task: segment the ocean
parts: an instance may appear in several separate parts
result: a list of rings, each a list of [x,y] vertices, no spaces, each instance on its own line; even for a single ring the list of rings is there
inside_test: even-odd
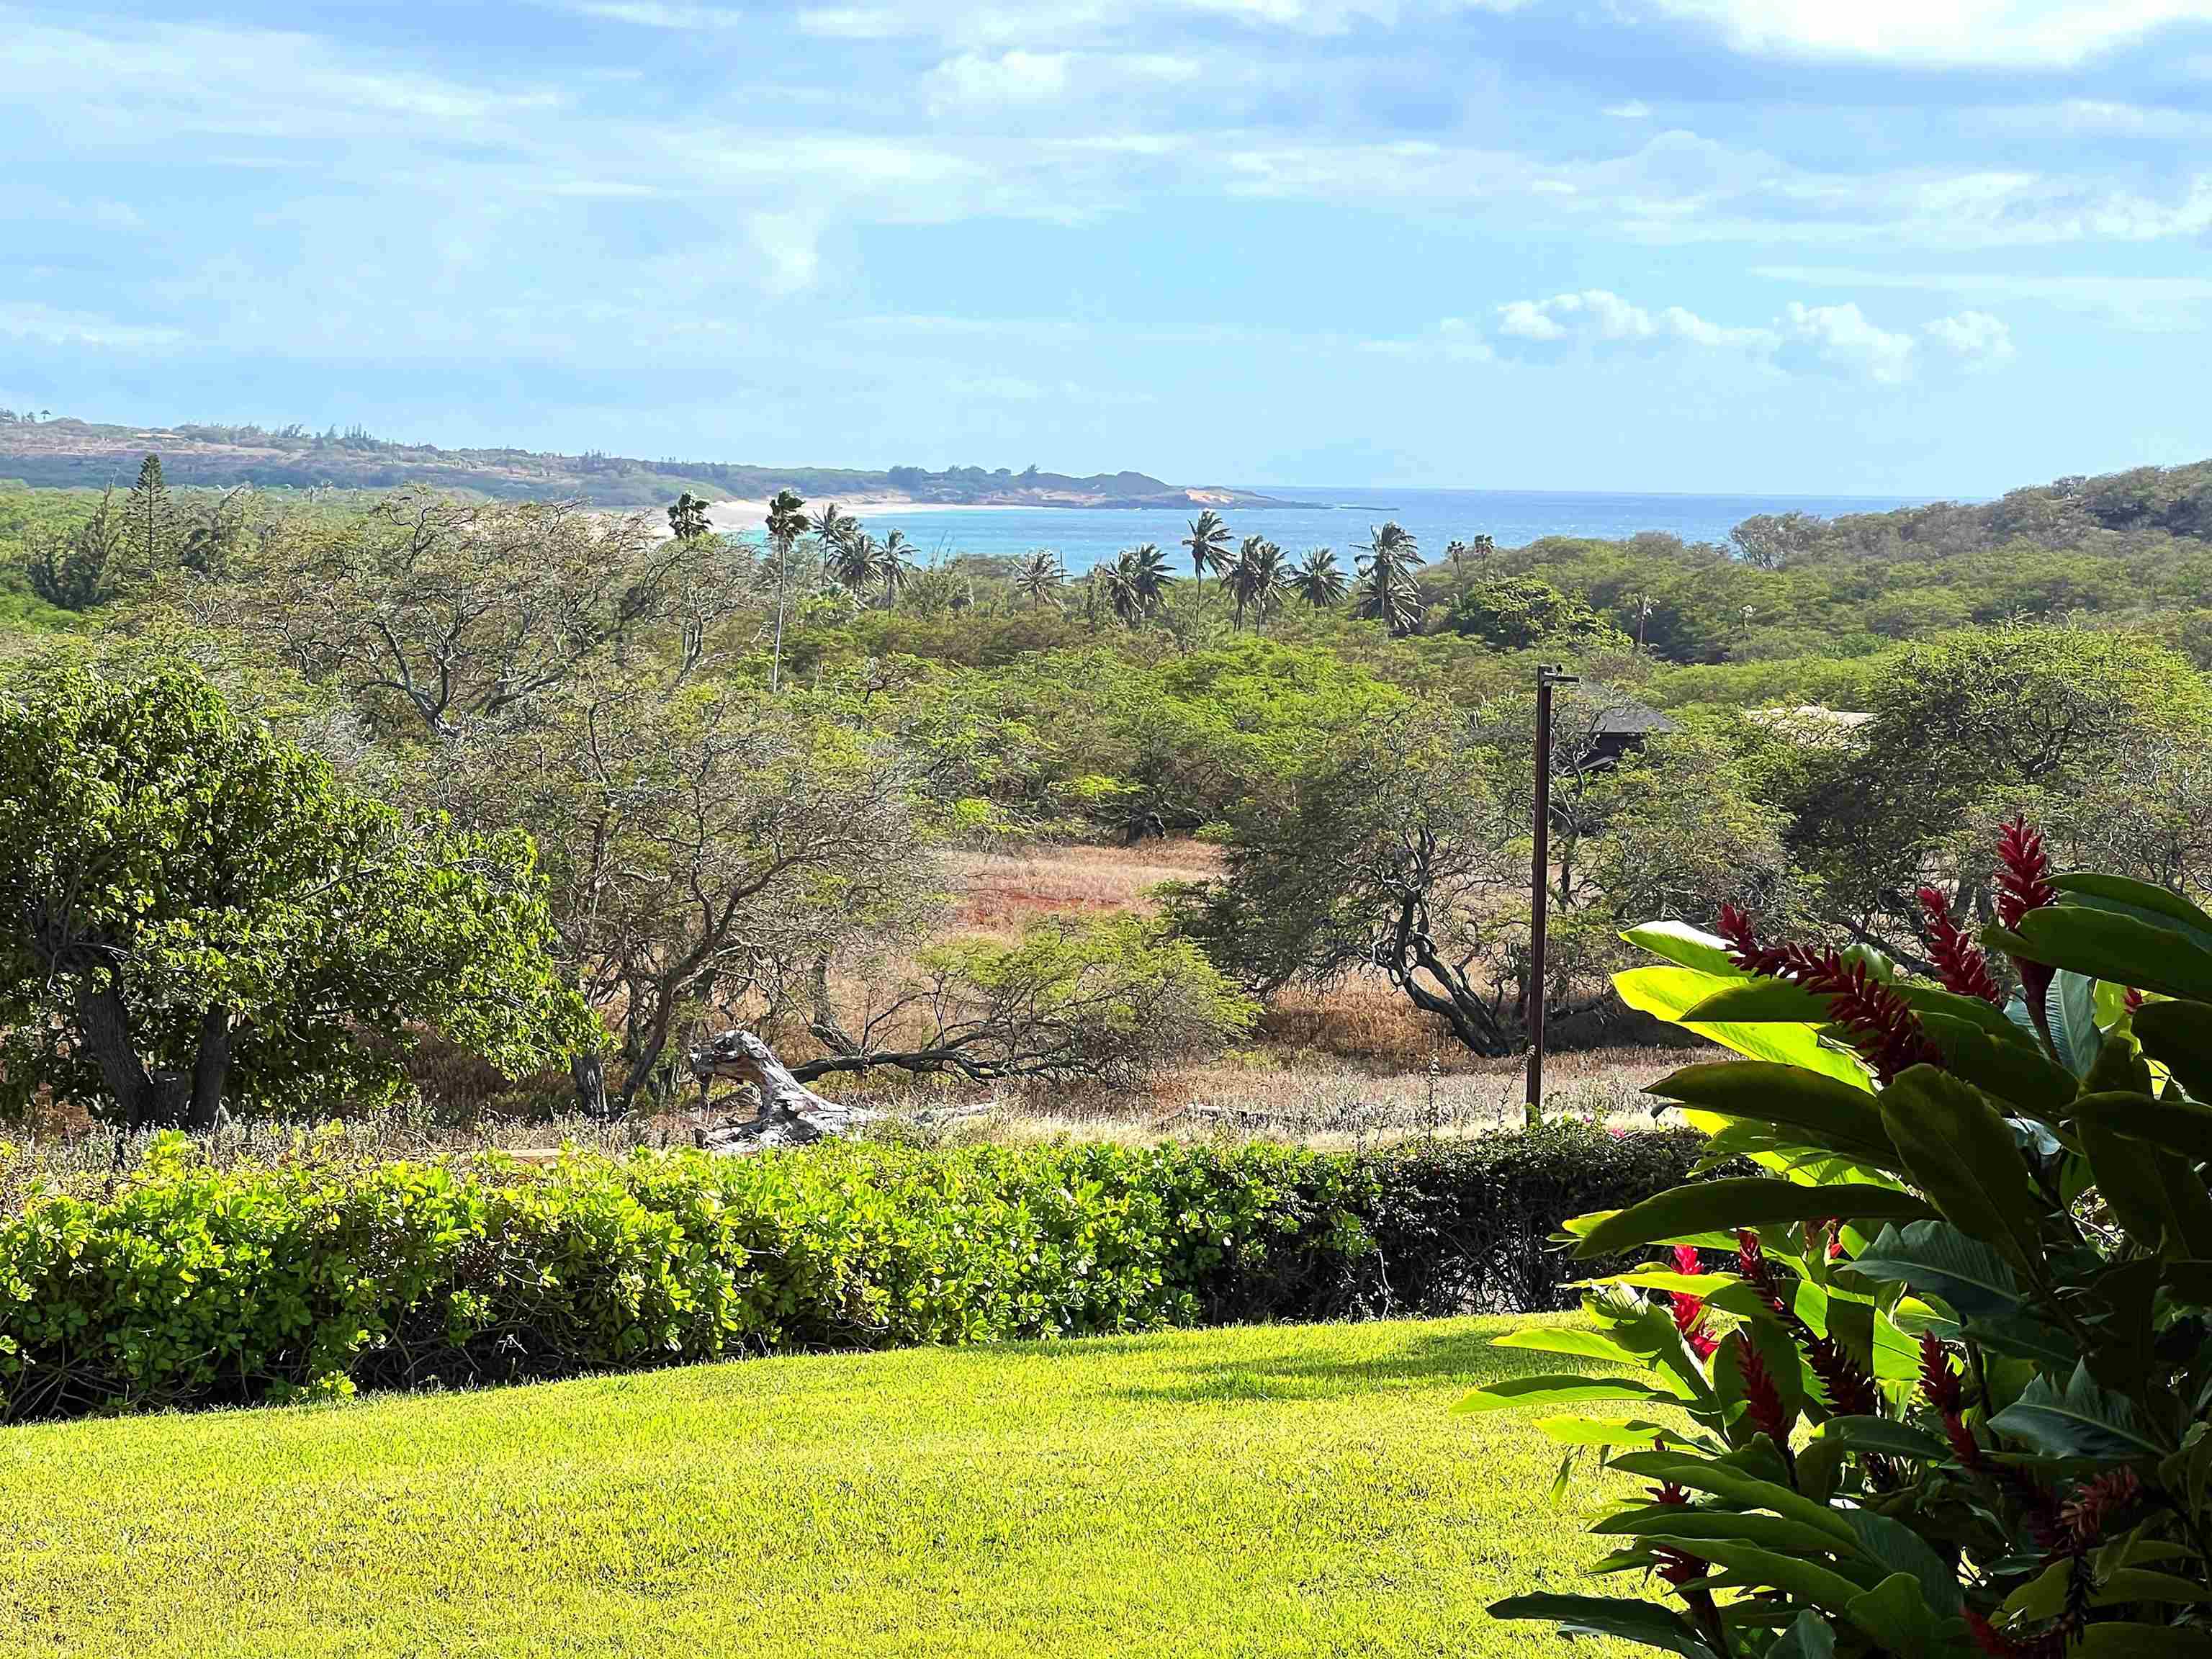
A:
[[[1754,514],[1796,511],[1826,517],[1921,504],[1926,498],[1778,496],[1452,489],[1298,489],[1269,486],[1261,492],[1297,505],[1231,510],[1223,514],[1235,538],[1261,533],[1295,555],[1314,546],[1334,546],[1350,565],[1352,549],[1367,540],[1370,526],[1394,520],[1414,535],[1424,555],[1439,560],[1449,541],[1487,533],[1499,547],[1519,546],[1550,534],[1622,539],[1642,531],[1661,531],[1691,541],[1724,542],[1732,526]],[[901,528],[924,559],[955,554],[1014,555],[1041,548],[1056,550],[1070,572],[1081,572],[1131,545],[1156,542],[1180,569],[1188,558],[1177,547],[1197,509],[1029,508],[951,508],[908,513],[889,507],[852,508],[873,535]]]

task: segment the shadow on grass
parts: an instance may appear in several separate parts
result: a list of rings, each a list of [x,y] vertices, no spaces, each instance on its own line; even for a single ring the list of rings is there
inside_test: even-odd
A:
[[[1490,1346],[1496,1332],[1461,1331],[1419,1335],[1383,1352],[1364,1357],[1322,1355],[1308,1348],[1286,1349],[1273,1355],[1246,1353],[1229,1359],[1173,1367],[1180,1381],[1111,1389],[1112,1397],[1134,1402],[1195,1402],[1344,1398],[1423,1382],[1455,1382],[1469,1388],[1512,1376],[1596,1368],[1570,1357]]]

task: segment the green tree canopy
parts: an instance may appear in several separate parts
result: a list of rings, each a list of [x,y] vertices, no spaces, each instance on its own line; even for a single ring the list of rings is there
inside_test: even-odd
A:
[[[581,998],[556,975],[543,887],[527,836],[458,834],[436,820],[408,827],[391,809],[341,788],[327,764],[237,716],[198,672],[177,667],[127,678],[73,665],[41,669],[0,699],[0,1026],[5,1026],[6,1097],[19,1105],[43,1085],[133,1125],[167,1121],[211,1121],[225,1099],[260,1109],[325,1109],[397,1087],[397,1048],[416,1026],[434,1030],[513,1073],[535,1068],[584,1037]]]

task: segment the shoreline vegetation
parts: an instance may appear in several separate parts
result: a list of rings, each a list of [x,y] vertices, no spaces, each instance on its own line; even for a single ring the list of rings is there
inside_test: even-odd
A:
[[[1262,494],[1218,486],[1182,486],[1130,470],[1077,477],[1040,470],[955,466],[936,471],[902,465],[879,470],[760,465],[668,459],[652,460],[590,452],[572,455],[506,447],[451,448],[381,440],[359,427],[312,432],[296,424],[272,430],[254,425],[183,424],[173,428],[142,427],[0,411],[0,477],[39,488],[98,488],[126,484],[145,452],[161,452],[171,485],[390,490],[414,487],[511,500],[567,498],[604,507],[653,507],[689,492],[716,502],[764,506],[780,490],[910,512],[957,507],[1250,508],[1295,505]]]

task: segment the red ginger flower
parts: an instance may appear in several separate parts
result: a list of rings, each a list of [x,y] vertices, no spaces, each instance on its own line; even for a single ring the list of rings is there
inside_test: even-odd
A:
[[[1700,1360],[1709,1358],[1719,1345],[1705,1327],[1704,1299],[1688,1292],[1678,1291],[1669,1293],[1673,1319],[1680,1336]],[[1672,1248],[1675,1270],[1682,1274],[1696,1274],[1702,1272],[1698,1251],[1692,1245],[1677,1245]]]
[[[1856,1047],[1884,1085],[1915,1064],[1942,1065],[1942,1056],[1910,1006],[1898,993],[1875,978],[1862,962],[1847,962],[1832,946],[1815,949],[1799,945],[1770,948],[1759,943],[1752,919],[1732,905],[1723,905],[1717,927],[1734,962],[1747,973],[1786,980],[1826,999],[1832,1020],[1847,1029]]]
[[[1933,886],[1922,886],[1917,898],[1928,921],[1930,954],[1938,980],[1948,991],[2002,1006],[2004,999],[1989,969],[1985,952],[1953,921],[1947,899]]]
[[[2000,829],[1997,881],[2000,890],[1997,903],[1999,920],[2008,930],[2014,929],[2027,911],[2055,904],[2058,895],[2050,881],[2051,863],[2047,848],[2039,830],[2027,824],[2023,816],[2019,816]]]
[[[1669,1547],[1661,1546],[1653,1547],[1656,1568],[1661,1577],[1677,1588],[1704,1577],[1710,1565],[1703,1559]],[[1659,1486],[1648,1489],[1652,1501],[1662,1506],[1687,1506],[1690,1498],[1686,1489],[1670,1480]]]
[[[1980,1468],[1984,1460],[1981,1449],[1963,1419],[1964,1397],[1960,1375],[1954,1370],[1948,1348],[1931,1333],[1923,1332],[1920,1340],[1921,1358],[1920,1385],[1923,1397],[1941,1416],[1947,1438],[1960,1462],[1970,1468]]]
[[[1739,1232],[1738,1271],[1795,1340],[1822,1386],[1830,1411],[1836,1415],[1880,1415],[1881,1395],[1873,1379],[1833,1338],[1816,1336],[1795,1311],[1780,1270],[1765,1256],[1757,1235],[1747,1230]]]
[[[2051,864],[2047,848],[2039,831],[2026,823],[2024,817],[2017,816],[2000,830],[1997,871],[1999,920],[2007,930],[2015,930],[2025,914],[2055,903],[2058,896],[2050,879]],[[2056,1050],[2046,1012],[2047,995],[2056,971],[2047,965],[2016,959],[2026,1006],[2045,1042]]]
[[[1742,1384],[1748,1418],[1755,1428],[1767,1436],[1787,1457],[1789,1450],[1789,1419],[1776,1385],[1760,1354],[1750,1341],[1741,1341],[1737,1351],[1738,1367]]]

